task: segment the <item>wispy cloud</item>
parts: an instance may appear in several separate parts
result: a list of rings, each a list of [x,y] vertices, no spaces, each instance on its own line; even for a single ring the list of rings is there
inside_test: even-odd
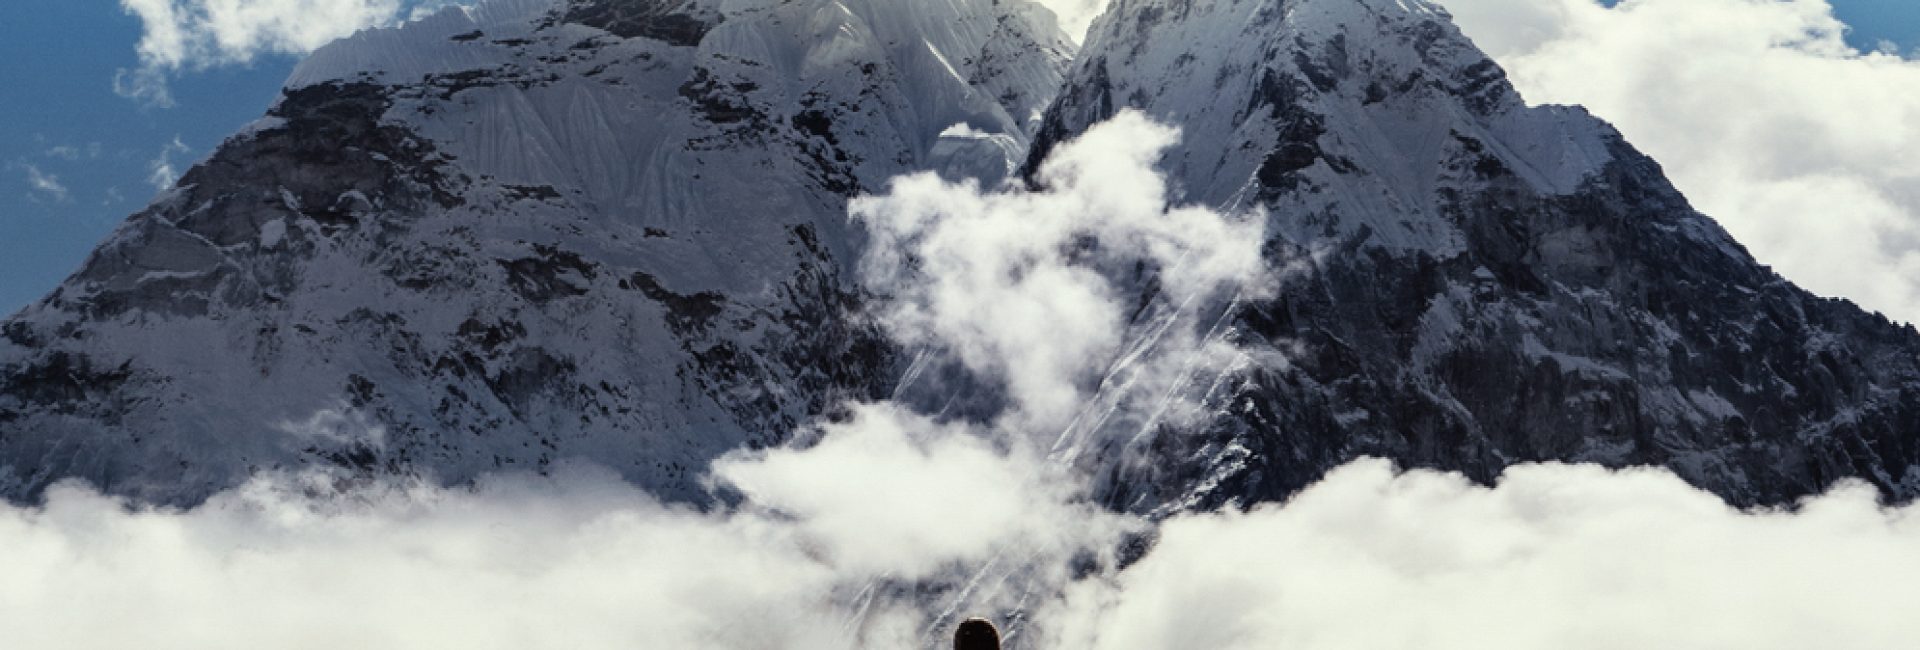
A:
[[[172,188],[180,176],[173,158],[177,155],[189,153],[191,150],[178,135],[170,142],[163,146],[157,157],[149,163],[149,171],[148,182],[157,189],[162,191]]]
[[[61,181],[57,175],[43,171],[36,165],[17,161],[8,167],[19,170],[24,174],[24,179],[31,191],[29,196],[37,200],[46,200],[58,203],[67,202],[70,198],[70,191]]]
[[[1110,0],[1038,0],[1038,2],[1054,12],[1059,20],[1061,28],[1077,41],[1083,38],[1090,24],[1105,8]]]
[[[46,158],[55,159],[71,162],[75,162],[85,159],[96,159],[100,157],[104,149],[102,144],[98,142],[91,142],[84,146],[66,145],[58,145],[47,148],[43,153]]]

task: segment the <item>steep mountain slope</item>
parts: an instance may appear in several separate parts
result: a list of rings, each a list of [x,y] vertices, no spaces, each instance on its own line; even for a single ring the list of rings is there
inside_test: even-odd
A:
[[[457,481],[493,469],[538,469],[580,457],[604,464],[668,498],[694,495],[704,462],[733,447],[770,443],[842,398],[881,391],[893,360],[876,333],[845,318],[860,298],[846,278],[857,244],[847,227],[846,198],[893,175],[931,165],[1004,176],[1016,163],[1072,52],[1047,12],[1025,1],[963,0],[936,3],[677,0],[503,0],[395,29],[367,32],[324,48],[301,65],[270,115],[231,140],[115,233],[66,284],[0,327],[0,496],[28,498],[59,477],[82,476],[114,492],[165,502],[192,501],[260,469],[317,461],[368,470],[403,467]]]
[[[1117,0],[1094,29],[1028,160],[1040,161],[1053,145],[1130,106],[1185,127],[1187,138],[1166,163],[1194,202],[1268,210],[1275,263],[1302,265],[1273,298],[1244,310],[1238,334],[1251,345],[1286,351],[1291,362],[1254,370],[1218,408],[1229,417],[1204,436],[1162,436],[1154,453],[1169,457],[1110,487],[1109,499],[1126,508],[1283,498],[1328,468],[1364,454],[1491,479],[1508,464],[1539,459],[1665,465],[1736,503],[1778,502],[1813,492],[1842,477],[1860,477],[1903,499],[1920,494],[1920,340],[1912,328],[1800,290],[1755,261],[1708,218],[1692,210],[1653,162],[1634,150],[1611,127],[1575,107],[1527,107],[1495,65],[1455,29],[1440,8],[1422,0]]]

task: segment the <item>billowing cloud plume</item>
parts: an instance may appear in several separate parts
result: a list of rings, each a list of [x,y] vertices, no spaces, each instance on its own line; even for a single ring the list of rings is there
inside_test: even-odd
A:
[[[952,354],[970,370],[1005,382],[1019,421],[1003,422],[1001,427],[1033,433],[1056,432],[1098,393],[1115,391],[1121,379],[1174,379],[1180,371],[1156,366],[1157,361],[1191,362],[1197,354],[1219,362],[1234,352],[1222,342],[1202,340],[1191,321],[1195,308],[1227,290],[1267,287],[1260,250],[1264,216],[1228,217],[1201,207],[1168,208],[1170,187],[1152,165],[1178,138],[1178,130],[1153,123],[1137,112],[1127,111],[1055,154],[1040,169],[1038,179],[1053,192],[983,192],[975,183],[949,183],[931,172],[896,180],[889,195],[855,200],[851,210],[874,234],[863,268],[866,285],[889,299],[878,309],[883,324],[901,343]],[[1149,279],[1176,309],[1165,314],[1183,326],[1157,328],[1148,343],[1129,321],[1138,306],[1127,294]],[[1116,366],[1123,345],[1150,344]]]
[[[1763,262],[1774,266],[1786,277],[1818,293],[1846,297],[1910,323],[1920,317],[1920,182],[1920,98],[1920,62],[1889,53],[1856,51],[1844,42],[1846,26],[1835,19],[1827,0],[1628,0],[1609,10],[1593,0],[1444,0],[1469,35],[1507,68],[1520,91],[1530,102],[1583,104],[1617,125],[1629,140],[1658,160],[1698,208],[1717,219]]]
[[[142,66],[121,71],[115,81],[115,90],[125,96],[165,107],[173,102],[167,83],[169,74],[221,65],[244,64],[264,54],[306,54],[324,44],[364,28],[393,24],[452,3],[447,1],[407,2],[403,0],[120,0],[124,11],[140,19],[145,30],[137,48]]]

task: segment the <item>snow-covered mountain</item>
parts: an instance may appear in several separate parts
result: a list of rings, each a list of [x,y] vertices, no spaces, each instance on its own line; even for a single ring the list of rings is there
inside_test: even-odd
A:
[[[1576,107],[1527,107],[1497,66],[1463,37],[1437,5],[1423,0],[1117,0],[1095,27],[1029,158],[1038,161],[1056,143],[1129,106],[1186,127],[1188,137],[1166,162],[1194,201],[1269,210],[1275,259],[1309,267],[1288,280],[1277,298],[1248,308],[1240,318],[1250,345],[1296,351],[1288,365],[1255,370],[1218,408],[1225,417],[1208,436],[1165,436],[1167,462],[1115,489],[1114,502],[1139,507],[1163,502],[1212,504],[1280,498],[1358,455],[1377,455],[1490,480],[1509,464],[1540,460],[1663,465],[1737,503],[1778,502],[1820,490],[1841,477],[1860,477],[1903,499],[1920,494],[1920,335],[1843,301],[1813,297],[1760,264],[1669,184],[1657,163],[1640,154],[1607,124]]]
[[[0,494],[23,497],[64,476],[85,477],[113,491],[161,501],[193,501],[258,469],[319,461],[352,467],[421,469],[455,482],[492,469],[539,469],[569,459],[592,459],[667,497],[693,497],[707,461],[728,449],[773,442],[844,397],[873,394],[892,372],[882,337],[846,316],[858,296],[847,275],[857,253],[846,215],[847,198],[895,175],[933,165],[1005,176],[1017,163],[1066,66],[1072,45],[1038,5],[997,0],[808,2],[715,0],[503,0],[395,29],[365,32],[320,50],[298,68],[278,105],[118,230],[55,294],[5,322],[0,363]]]
[[[1275,263],[1305,268],[1237,315],[1240,344],[1284,352],[1234,376],[1209,430],[1149,438],[1160,460],[1114,476],[1102,496],[1126,510],[1277,499],[1360,454],[1491,477],[1510,463],[1542,459],[1662,464],[1738,503],[1776,502],[1858,475],[1901,497],[1920,495],[1920,335],[1843,302],[1812,297],[1759,265],[1605,123],[1576,108],[1526,106],[1493,64],[1424,0],[1116,0],[1077,54],[1045,10],[1025,0],[503,0],[331,44],[300,67],[277,106],[119,230],[68,283],[0,328],[0,495],[26,499],[62,476],[86,477],[117,493],[189,502],[261,468],[317,461],[357,468],[426,470],[453,482],[487,471],[590,458],[667,497],[695,497],[706,460],[741,445],[769,444],[847,397],[888,395],[905,365],[883,335],[855,316],[864,297],[851,268],[864,243],[846,220],[847,198],[916,168],[993,180],[1028,171],[1059,143],[1130,106],[1182,127],[1186,137],[1164,164],[1190,202],[1267,211]]]

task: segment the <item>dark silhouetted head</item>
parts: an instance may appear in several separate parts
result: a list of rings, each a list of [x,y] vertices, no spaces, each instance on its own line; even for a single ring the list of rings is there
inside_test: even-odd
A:
[[[972,618],[963,622],[958,626],[955,636],[954,646],[955,650],[999,650],[1001,646],[998,631],[992,623],[982,618]]]

